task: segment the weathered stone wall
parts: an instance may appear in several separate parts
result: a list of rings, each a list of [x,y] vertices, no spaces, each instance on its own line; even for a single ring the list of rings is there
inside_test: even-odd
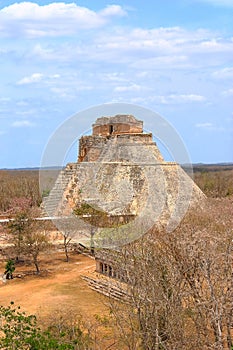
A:
[[[99,136],[82,136],[79,141],[78,162],[84,162],[82,161],[88,162],[92,162],[97,161],[107,141],[107,139],[103,137]]]
[[[162,162],[163,158],[157,147],[156,143],[153,141],[151,133],[145,134],[132,133],[128,134],[123,134],[107,136],[93,136],[95,135],[88,136],[84,136],[80,138],[79,143],[78,162],[90,162],[101,161],[107,157],[109,158],[109,154],[110,150],[112,151],[111,160],[114,161],[120,161],[124,159],[116,157],[116,151],[114,155],[114,149],[122,147],[135,147],[135,150],[138,150],[137,147],[144,146],[148,146],[148,153],[153,152],[155,158],[158,162]]]
[[[98,118],[94,124],[93,125],[93,135],[105,136],[121,134],[134,133],[142,133],[143,131],[143,122],[138,120],[131,115],[117,115],[113,117],[106,117]]]
[[[136,125],[125,124],[121,124],[113,123],[115,124],[98,125],[93,127],[93,135],[105,136],[121,134],[134,133],[142,133],[142,132],[141,128]]]

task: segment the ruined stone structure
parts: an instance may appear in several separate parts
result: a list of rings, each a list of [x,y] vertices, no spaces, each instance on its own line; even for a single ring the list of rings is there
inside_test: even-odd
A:
[[[106,117],[98,118],[92,126],[93,128],[93,132],[91,136],[84,136],[80,138],[79,143],[79,151],[78,162],[90,162],[101,161],[100,156],[101,155],[105,156],[107,147],[111,143],[107,141],[111,141],[116,139],[118,143],[124,143],[133,142],[134,144],[141,143],[156,146],[152,139],[152,133],[146,133],[148,134],[143,133],[143,122],[138,120],[132,115],[117,115],[113,117]],[[157,154],[158,160],[163,161],[161,154],[160,154],[158,150]]]
[[[94,124],[92,125],[93,129],[93,135],[96,136],[106,136],[124,134],[142,134],[143,132],[143,122],[136,119],[134,116],[130,115],[117,115],[113,117],[104,117],[98,118]]]
[[[77,241],[100,247],[122,246],[141,236],[154,226],[161,227],[161,225],[172,228],[187,211],[187,205],[193,205],[203,199],[204,195],[191,179],[176,162],[165,162],[156,144],[153,140],[152,133],[143,133],[143,122],[130,115],[117,115],[98,118],[93,125],[92,135],[81,137],[79,141],[78,159],[76,163],[67,164],[66,168],[59,174],[54,187],[44,202],[44,207],[50,217],[60,217],[56,223],[60,227],[61,231],[69,229],[75,233]],[[113,260],[105,250],[98,250],[96,257],[96,270],[111,277],[117,277],[117,272],[114,268]]]

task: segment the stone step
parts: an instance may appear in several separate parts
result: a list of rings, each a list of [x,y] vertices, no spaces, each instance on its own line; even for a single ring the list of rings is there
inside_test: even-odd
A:
[[[115,299],[128,302],[130,301],[130,297],[129,293],[125,290],[122,283],[119,287],[119,283],[112,279],[106,280],[106,281],[85,276],[81,277],[87,282],[91,289],[104,295]]]

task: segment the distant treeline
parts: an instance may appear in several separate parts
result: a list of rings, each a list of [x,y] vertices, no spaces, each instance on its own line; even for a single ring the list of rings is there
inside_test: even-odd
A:
[[[212,171],[208,171],[194,172],[194,180],[196,183],[201,189],[208,197],[223,197],[232,196],[233,194],[233,170],[226,170],[216,171],[210,170]]]
[[[12,201],[16,198],[26,198],[31,200],[32,206],[39,206],[41,202],[41,196],[39,190],[39,170],[0,170],[0,212],[4,212],[8,211],[11,206]]]
[[[233,163],[224,163],[220,164],[195,164],[193,165],[193,169],[194,173],[197,172],[212,172],[210,171],[216,172],[229,170],[233,170]]]
[[[209,197],[225,197],[233,195],[233,164],[229,164],[209,164],[208,165],[202,164],[197,164],[193,166],[194,180],[204,193]]]
[[[42,200],[42,198],[39,187],[39,169],[31,170],[0,170],[0,212],[6,212],[10,208],[12,201],[16,198],[26,198],[30,199],[33,206],[39,206]],[[225,197],[233,195],[233,165],[224,165],[196,165],[193,167],[194,175],[194,180],[205,194],[210,197]],[[49,189],[51,188],[52,176],[48,171],[48,188]]]

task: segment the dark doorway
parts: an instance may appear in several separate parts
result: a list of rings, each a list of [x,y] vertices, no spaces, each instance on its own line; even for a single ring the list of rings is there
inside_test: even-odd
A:
[[[113,125],[110,125],[109,128],[109,134],[112,134],[114,130]]]
[[[113,273],[112,268],[113,267],[109,266],[109,277],[112,277]]]
[[[103,269],[103,263],[100,262],[100,272],[103,273],[104,272]]]

